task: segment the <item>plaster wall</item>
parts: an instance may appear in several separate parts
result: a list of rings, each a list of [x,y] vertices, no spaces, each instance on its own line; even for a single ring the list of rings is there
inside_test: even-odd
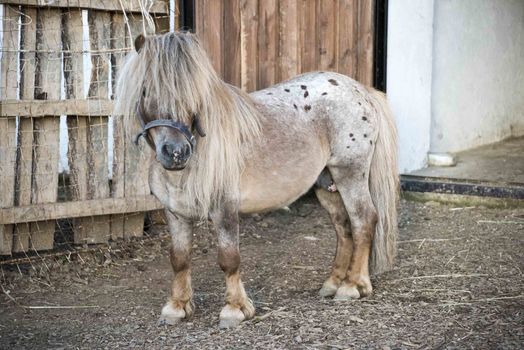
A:
[[[524,0],[435,0],[434,15],[432,93],[431,152],[455,152],[493,142],[512,136],[524,135]]]
[[[433,0],[390,0],[388,10],[388,32],[387,71],[387,93],[389,102],[396,119],[399,137],[399,169],[402,174],[425,166],[430,144],[432,71],[433,51]]]

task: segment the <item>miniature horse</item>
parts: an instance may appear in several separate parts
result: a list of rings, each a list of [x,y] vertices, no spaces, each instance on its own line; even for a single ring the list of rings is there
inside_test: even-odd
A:
[[[152,192],[165,207],[172,238],[171,260],[174,273],[171,298],[161,311],[161,323],[173,324],[192,315],[193,310],[190,268],[190,249],[194,222],[210,218],[215,226],[218,236],[218,263],[225,274],[226,290],[225,305],[220,313],[220,327],[233,327],[255,315],[255,308],[245,292],[240,276],[239,233],[239,214],[269,211],[289,205],[317,183],[315,191],[321,204],[329,213],[337,235],[337,248],[331,273],[320,290],[321,296],[344,300],[368,296],[373,291],[368,271],[381,272],[390,267],[394,259],[397,227],[398,178],[396,162],[396,131],[394,121],[383,94],[341,74],[326,72],[307,73],[249,95],[222,81],[217,75],[197,38],[190,33],[170,33],[151,37],[138,36],[135,42],[135,51],[129,55],[121,71],[117,89],[116,113],[124,116],[128,130],[138,126],[140,130],[136,140],[143,136],[155,153],[157,159],[149,164],[149,183]]]

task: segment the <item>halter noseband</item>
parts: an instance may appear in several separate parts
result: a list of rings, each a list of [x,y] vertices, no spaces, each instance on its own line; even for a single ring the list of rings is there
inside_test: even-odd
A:
[[[139,137],[144,137],[151,148],[155,151],[155,145],[148,136],[149,130],[156,127],[169,127],[182,133],[191,146],[191,151],[193,151],[196,145],[196,140],[191,131],[195,128],[200,137],[205,137],[206,135],[200,123],[198,115],[194,114],[191,130],[181,122],[169,119],[160,119],[154,120],[146,124],[143,118],[143,111],[142,100],[140,100],[136,107],[137,116],[140,122],[142,129],[142,131],[135,136],[134,141],[135,145],[138,145]]]
[[[169,127],[178,131],[183,134],[186,139],[190,143],[192,152],[196,144],[196,140],[194,136],[188,128],[183,124],[181,122],[167,119],[162,119],[154,120],[146,124],[144,122],[141,117],[139,119],[142,126],[142,131],[136,135],[134,141],[135,145],[139,145],[138,144],[140,137],[144,137],[151,148],[155,151],[155,145],[148,136],[148,131],[153,128],[158,127]],[[196,115],[194,120],[198,120],[197,119]]]

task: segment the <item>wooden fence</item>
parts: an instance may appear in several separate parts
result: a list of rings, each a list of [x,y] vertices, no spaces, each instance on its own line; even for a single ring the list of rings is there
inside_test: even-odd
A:
[[[375,0],[195,0],[195,11],[196,33],[200,35],[215,68],[225,80],[248,91],[254,91],[284,80],[303,72],[318,70],[336,71],[350,76],[371,87],[373,76],[373,33]]]
[[[28,0],[0,0],[3,9],[2,34],[0,134],[0,254],[52,249],[55,243],[58,219],[75,218],[71,221],[74,243],[101,243],[113,239],[143,235],[144,211],[162,208],[150,194],[146,172],[139,166],[147,160],[148,154],[131,145],[119,118],[110,117],[113,105],[111,99],[118,70],[136,35],[150,29],[147,19],[152,20],[159,28],[168,29],[168,2],[141,0],[60,0],[54,1]],[[66,118],[68,137],[68,162],[70,174],[67,178],[59,176],[60,117]],[[109,142],[113,142],[113,166],[109,169]],[[112,125],[114,138],[109,138],[108,131]]]

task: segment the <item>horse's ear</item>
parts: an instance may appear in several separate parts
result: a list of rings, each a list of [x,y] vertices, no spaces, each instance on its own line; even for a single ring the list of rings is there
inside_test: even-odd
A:
[[[137,36],[134,42],[134,44],[136,52],[139,52],[141,48],[142,48],[144,44],[146,39],[144,35],[141,34]]]

